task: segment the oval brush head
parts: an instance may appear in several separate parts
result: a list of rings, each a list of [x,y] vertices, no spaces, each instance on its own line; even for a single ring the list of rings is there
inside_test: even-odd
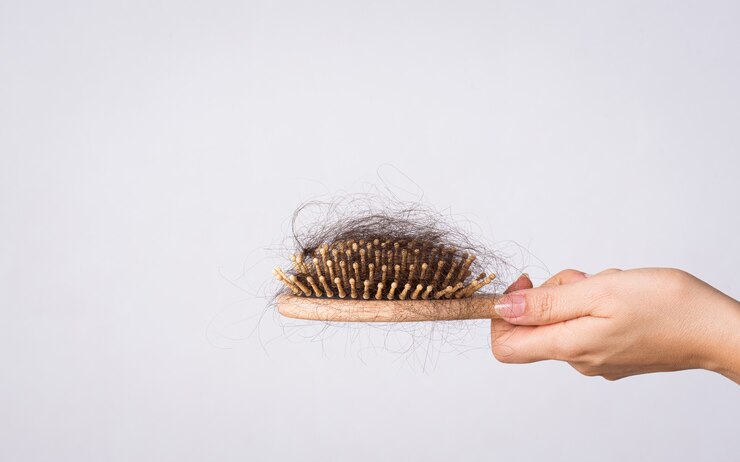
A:
[[[476,257],[467,253],[461,253],[452,247],[423,245],[414,240],[382,240],[377,238],[372,240],[346,241],[327,243],[292,256],[292,267],[287,273],[277,266],[273,271],[274,276],[285,285],[292,295],[284,294],[278,298],[278,311],[286,316],[304,319],[335,321],[387,322],[487,318],[494,317],[492,296],[479,296],[472,300],[472,295],[495,279],[495,274],[472,276],[471,267]]]

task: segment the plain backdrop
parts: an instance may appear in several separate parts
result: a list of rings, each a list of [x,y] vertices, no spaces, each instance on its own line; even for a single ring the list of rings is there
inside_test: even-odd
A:
[[[487,325],[392,328],[294,326],[274,314],[264,301],[294,207],[307,198],[373,189],[421,195],[426,203],[475,223],[482,238],[507,245],[517,268],[530,271],[537,282],[568,266],[592,272],[612,267],[666,266],[684,268],[737,299],[740,216],[740,8],[737,2],[265,1],[198,1],[58,2],[0,0],[0,460],[53,460],[305,460],[309,461],[448,460],[738,460],[739,386],[706,370],[639,376],[615,382],[581,376],[566,364],[550,362],[515,366],[496,363],[488,349]],[[378,335],[412,342],[406,353],[367,342]],[[448,346],[463,330],[461,345]]]

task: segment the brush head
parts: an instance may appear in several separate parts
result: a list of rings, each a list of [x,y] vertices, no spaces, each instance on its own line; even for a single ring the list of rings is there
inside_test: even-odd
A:
[[[320,298],[282,294],[276,299],[278,311],[284,316],[299,319],[330,322],[409,322],[490,319],[498,318],[496,307],[500,296],[495,294],[483,294],[467,298],[403,300],[377,300]]]
[[[476,276],[472,271],[476,256],[449,246],[423,244],[413,239],[397,240],[376,238],[365,240],[342,240],[317,246],[291,256],[292,266],[287,272],[276,266],[273,273],[295,297],[330,299],[383,300],[452,300],[468,298],[495,279],[495,274],[480,273]]]

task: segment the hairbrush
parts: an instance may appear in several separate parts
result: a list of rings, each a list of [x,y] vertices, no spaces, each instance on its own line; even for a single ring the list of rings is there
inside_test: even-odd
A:
[[[475,275],[472,269],[476,258],[474,254],[461,251],[453,246],[432,245],[412,239],[405,240],[375,239],[340,240],[305,249],[291,257],[292,266],[287,272],[276,266],[272,273],[286,288],[277,298],[277,310],[286,317],[310,320],[349,322],[398,322],[485,319],[496,318],[495,305],[499,295],[478,292],[496,278],[495,274],[480,273]]]

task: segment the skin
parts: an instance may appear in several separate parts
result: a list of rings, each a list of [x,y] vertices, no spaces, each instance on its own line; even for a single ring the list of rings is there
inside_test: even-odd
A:
[[[491,327],[493,355],[500,361],[506,363],[529,363],[544,360],[558,360],[567,362],[582,374],[614,380],[638,374],[701,368],[717,372],[740,384],[740,303],[695,277],[681,270],[661,268],[646,268],[629,270],[609,269],[592,276],[576,270],[566,270],[557,274],[535,289],[528,277],[522,276],[506,291],[507,296],[495,307],[503,319],[493,320]]]

